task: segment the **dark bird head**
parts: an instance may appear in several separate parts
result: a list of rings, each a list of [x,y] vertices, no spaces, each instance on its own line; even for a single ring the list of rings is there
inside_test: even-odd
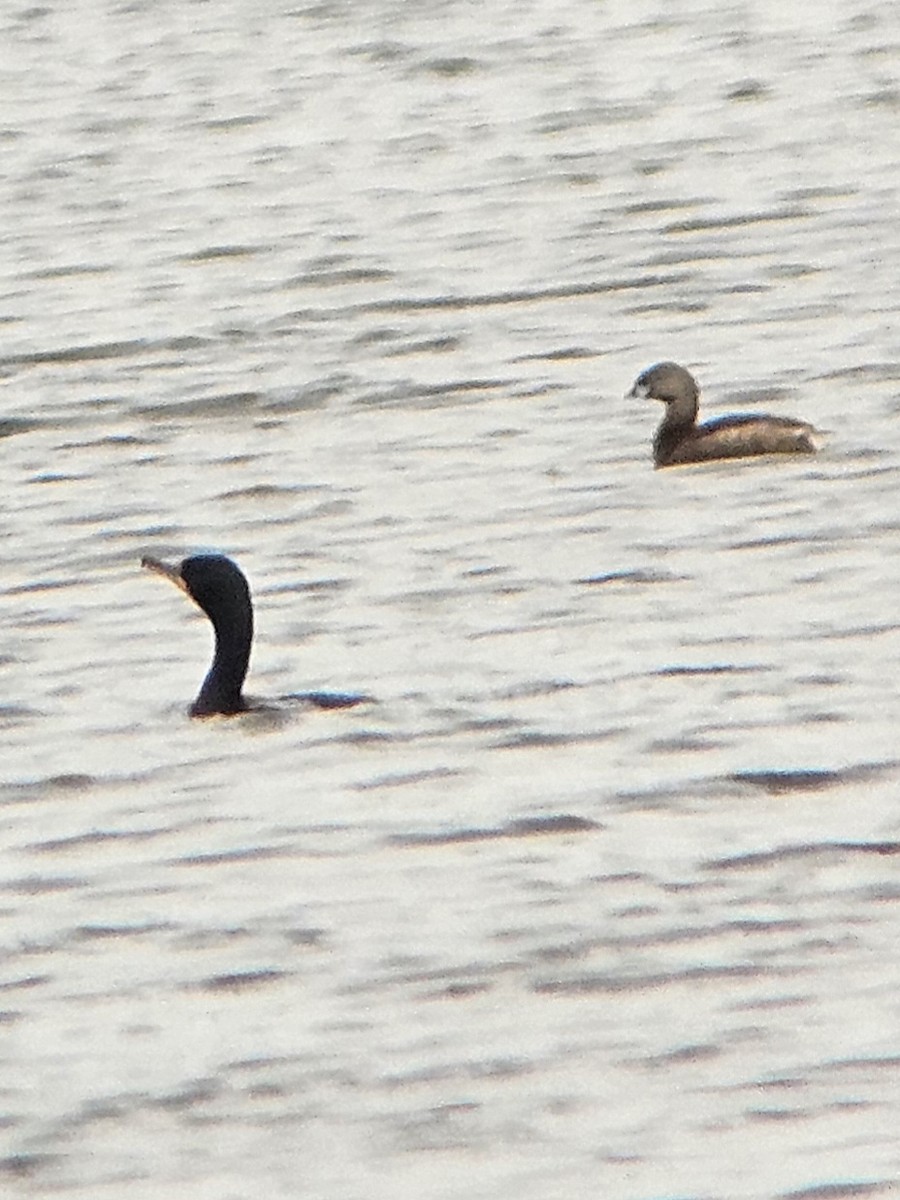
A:
[[[670,415],[680,420],[695,421],[698,409],[699,389],[693,377],[686,369],[671,361],[666,361],[651,366],[639,375],[628,395],[630,397],[655,399],[666,403]]]
[[[185,559],[174,567],[150,556],[142,558],[142,566],[168,578],[195,601],[212,623],[215,634],[215,650],[213,662],[197,698],[191,708],[191,715],[235,714],[247,709],[242,690],[248,667],[253,634],[253,614],[249,586],[243,573],[233,561],[222,555],[197,555]]]

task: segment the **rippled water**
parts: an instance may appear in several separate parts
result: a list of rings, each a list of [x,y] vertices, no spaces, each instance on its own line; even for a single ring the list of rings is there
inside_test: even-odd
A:
[[[898,700],[900,527],[897,161],[900,19],[891,5],[619,2],[242,4],[22,5],[1,18],[9,87],[0,127],[3,262],[0,442],[8,497],[2,527],[2,968],[0,972],[0,1173],[4,1194],[104,1198],[396,1197],[830,1200],[895,1192],[900,1171]],[[184,715],[209,661],[209,627],[184,599],[138,567],[144,552],[174,558],[209,547],[235,556],[254,585],[258,632],[249,691],[266,698],[309,689],[368,692],[368,706],[191,723]],[[698,374],[706,413],[755,408],[807,418],[831,434],[820,457],[653,472],[650,447],[658,406],[621,397],[644,366],[670,356]]]

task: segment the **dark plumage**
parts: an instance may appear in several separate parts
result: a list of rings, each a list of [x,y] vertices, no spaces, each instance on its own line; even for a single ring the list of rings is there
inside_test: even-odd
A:
[[[266,709],[272,706],[249,703],[242,693],[248,668],[254,629],[252,602],[248,583],[240,568],[230,559],[221,555],[197,555],[185,559],[174,567],[148,555],[141,559],[141,565],[168,578],[196,602],[212,623],[215,636],[214,660],[190,709],[191,716],[233,715],[253,709]],[[322,709],[348,708],[367,701],[371,697],[354,693],[310,692],[293,694],[283,699],[302,702]]]
[[[235,563],[222,555],[199,555],[184,559],[178,566],[172,566],[151,557],[143,557],[141,565],[170,579],[195,601],[211,621],[216,636],[213,662],[190,712],[192,716],[231,715],[246,711],[248,706],[242,691],[248,668],[253,635],[253,609],[247,580]]]
[[[638,378],[627,396],[656,399],[666,404],[666,412],[654,438],[654,459],[656,467],[777,453],[806,454],[815,453],[817,432],[811,424],[790,418],[764,415],[730,415],[697,425],[699,389],[690,372],[673,362],[662,362],[647,369]]]

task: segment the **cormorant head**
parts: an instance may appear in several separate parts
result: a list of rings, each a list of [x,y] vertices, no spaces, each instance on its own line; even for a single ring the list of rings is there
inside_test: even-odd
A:
[[[231,621],[238,615],[251,609],[249,586],[243,573],[233,561],[223,555],[206,554],[189,557],[174,566],[148,556],[142,557],[142,566],[166,577],[194,600],[216,626],[226,614]]]
[[[233,621],[236,614],[246,612],[251,606],[249,587],[245,576],[233,561],[222,555],[196,555],[183,560],[178,569],[183,588],[216,626],[221,615],[228,613]]]

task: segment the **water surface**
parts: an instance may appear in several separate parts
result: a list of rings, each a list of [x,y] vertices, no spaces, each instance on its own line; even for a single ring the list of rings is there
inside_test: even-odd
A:
[[[888,6],[610,3],[246,5],[21,6],[2,20],[10,76],[3,118],[2,450],[7,501],[2,529],[2,903],[0,1176],[11,1195],[83,1198],[360,1197],[817,1199],[891,1194],[899,1178],[897,1013],[898,553],[897,17]],[[184,599],[138,568],[142,553],[174,558],[206,548],[235,556],[255,589],[258,637],[248,690],[266,698],[312,689],[367,692],[376,702],[355,709],[192,723],[184,716],[208,662],[209,627]],[[654,405],[621,398],[641,369],[662,357],[682,360],[701,380],[705,412],[765,410],[809,419],[831,436],[820,457],[653,472]]]

